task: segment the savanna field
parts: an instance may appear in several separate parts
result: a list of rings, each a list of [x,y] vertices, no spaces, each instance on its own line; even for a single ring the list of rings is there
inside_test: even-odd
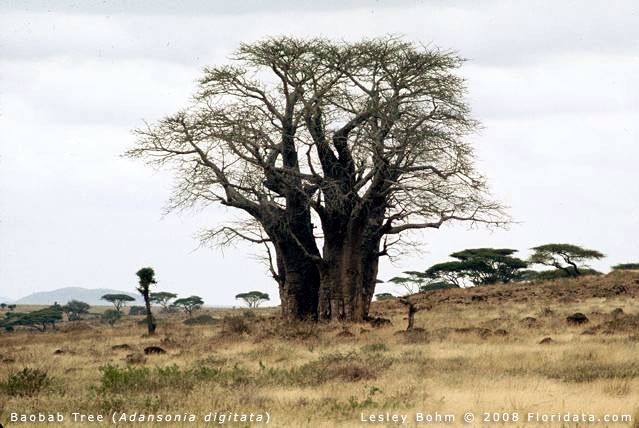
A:
[[[210,315],[213,319],[200,324],[185,324],[186,315],[159,315],[158,335],[149,338],[140,317],[125,317],[113,327],[95,320],[60,323],[55,331],[40,333],[23,329],[0,335],[0,422],[6,426],[44,426],[40,423],[9,421],[11,414],[63,414],[64,422],[49,426],[74,427],[100,425],[96,423],[73,421],[72,412],[104,416],[110,425],[112,415],[140,418],[152,415],[195,415],[196,422],[119,422],[123,426],[196,427],[218,425],[222,414],[269,415],[269,426],[284,427],[416,426],[639,426],[639,304],[639,272],[614,272],[604,276],[531,283],[431,291],[411,297],[423,309],[416,314],[415,331],[406,333],[406,307],[396,300],[373,302],[372,315],[390,319],[392,324],[284,324],[278,320],[278,308],[254,310],[201,310],[193,316]],[[536,418],[559,413],[595,415],[596,422],[544,421]],[[417,413],[426,418],[453,414],[454,422],[417,422]],[[604,415],[630,415],[632,421],[604,422]],[[261,426],[264,422],[224,422],[229,426]],[[407,416],[406,423],[386,421],[387,414]],[[578,323],[566,319],[577,312],[586,315],[587,321]],[[148,346],[161,347],[166,353],[143,353]],[[205,415],[218,413],[218,421],[204,422]],[[471,411],[476,418],[467,424],[462,416]],[[370,416],[385,420],[371,423]]]

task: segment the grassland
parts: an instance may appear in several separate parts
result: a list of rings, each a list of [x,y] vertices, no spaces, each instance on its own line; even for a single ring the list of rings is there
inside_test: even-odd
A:
[[[201,420],[207,413],[269,413],[270,427],[399,426],[393,422],[361,422],[361,415],[407,414],[406,426],[426,425],[415,421],[415,413],[455,415],[455,423],[432,423],[428,426],[586,426],[590,423],[527,421],[527,414],[586,413],[602,419],[605,414],[631,415],[632,422],[597,422],[594,426],[634,426],[639,415],[639,304],[639,273],[617,273],[602,277],[533,284],[491,286],[465,290],[441,290],[412,297],[422,306],[431,308],[417,313],[416,325],[422,329],[410,334],[401,331],[405,326],[405,309],[398,301],[375,302],[372,313],[391,319],[392,325],[375,328],[367,324],[281,324],[274,309],[257,310],[254,317],[242,317],[242,311],[216,310],[207,311],[218,320],[212,324],[187,326],[179,316],[161,317],[158,336],[148,337],[137,319],[125,319],[113,328],[95,321],[63,323],[56,332],[38,333],[23,331],[0,335],[0,421],[7,426],[43,426],[37,423],[7,424],[10,414],[64,413],[63,427],[92,426],[71,420],[71,412],[111,416],[115,411],[142,414],[196,414],[195,423],[136,423],[129,426],[201,427],[217,424]],[[7,381],[25,367],[46,371],[48,379],[30,389],[9,389]],[[483,422],[485,412],[519,414],[518,422]],[[566,317],[575,312],[583,312],[591,321],[580,325],[568,324]],[[161,346],[167,354],[143,355],[144,346]],[[469,411],[476,415],[474,423],[464,423],[462,416]],[[538,343],[547,336],[553,339],[548,345]],[[260,426],[246,422],[233,426]]]

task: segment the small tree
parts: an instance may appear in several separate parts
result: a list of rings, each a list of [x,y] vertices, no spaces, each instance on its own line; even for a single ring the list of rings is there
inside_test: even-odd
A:
[[[63,312],[67,314],[69,321],[75,321],[80,320],[83,314],[87,314],[90,308],[90,305],[84,302],[76,300],[70,300],[66,305],[62,307]]]
[[[454,253],[450,256],[458,260],[435,264],[424,273],[434,278],[439,278],[441,282],[454,286],[461,287],[465,281],[469,281],[474,285],[484,285],[498,283],[508,283],[518,278],[519,272],[527,267],[527,263],[523,260],[512,256],[517,250],[511,249],[477,248],[479,249],[467,249]]]
[[[247,304],[249,308],[254,308],[259,306],[262,302],[270,300],[269,295],[265,293],[258,291],[249,291],[251,292],[241,293],[235,296],[236,299],[240,299],[244,300]]]
[[[467,249],[451,254],[451,257],[455,258],[464,263],[464,268],[474,285],[482,285],[498,283],[508,283],[515,279],[519,271],[526,268],[528,265],[525,261],[512,256],[518,251],[513,249],[478,248],[476,249]]]
[[[48,326],[55,328],[56,323],[62,320],[62,310],[57,306],[50,306],[50,307],[26,313],[9,313],[7,317],[11,326],[26,326],[38,331],[45,332]]]
[[[417,312],[426,309],[431,309],[428,307],[414,304],[410,298],[404,297],[400,297],[399,300],[402,304],[406,305],[408,310],[408,323],[406,331],[413,331],[414,327],[414,317]]]
[[[5,303],[0,303],[0,309],[4,310],[5,309],[7,308],[7,304]]]
[[[200,296],[191,296],[190,297],[178,299],[173,302],[173,305],[177,307],[181,307],[191,318],[193,311],[200,309],[204,303]]]
[[[105,311],[102,315],[102,320],[106,322],[112,327],[114,326],[116,322],[120,320],[122,316],[122,314],[119,310],[115,309],[110,309]]]
[[[530,264],[539,264],[554,267],[563,271],[569,276],[574,277],[581,276],[588,267],[585,263],[590,260],[597,260],[606,257],[603,253],[593,250],[570,244],[548,244],[532,248],[534,252],[529,259]]]
[[[162,307],[164,312],[169,311],[170,303],[171,300],[176,298],[177,294],[169,292],[157,292],[155,293],[150,293],[150,299],[152,303],[158,304]]]
[[[132,296],[125,294],[106,294],[101,297],[101,299],[112,303],[116,311],[120,312],[122,307],[126,305],[127,302],[131,302],[136,300]]]
[[[147,323],[149,335],[154,335],[156,327],[151,310],[150,301],[150,287],[156,283],[154,268],[146,267],[141,269],[135,274],[138,276],[139,282],[137,289],[144,298],[147,314]]]
[[[17,305],[13,304],[11,304],[6,307],[10,310],[8,311],[14,311],[16,309]]]
[[[394,277],[387,281],[401,286],[407,291],[407,294],[414,294],[418,292],[424,285],[433,280],[433,276],[424,272],[412,271],[405,271],[404,274],[409,275],[406,277]]]
[[[394,296],[390,293],[379,293],[375,295],[375,296],[378,301],[381,301],[393,299],[396,296]]]

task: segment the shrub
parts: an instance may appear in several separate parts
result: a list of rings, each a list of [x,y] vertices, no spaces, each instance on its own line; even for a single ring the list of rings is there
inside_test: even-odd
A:
[[[204,314],[184,320],[184,324],[189,325],[204,325],[213,324],[217,322],[217,320],[209,315],[205,314]]]
[[[129,310],[129,315],[132,316],[146,315],[146,308],[142,306],[131,306]]]
[[[372,343],[374,344],[369,344],[362,347],[362,351],[365,352],[371,353],[380,352],[384,352],[388,351],[388,348],[386,344],[382,343]]]
[[[229,386],[249,383],[251,379],[247,370],[237,367],[226,369],[214,367],[202,366],[182,369],[175,365],[155,368],[129,366],[122,368],[108,364],[99,368],[102,375],[98,392],[105,393],[125,394],[154,392],[166,389],[175,389],[183,391],[189,391],[198,383],[210,381]]]
[[[0,384],[1,388],[10,396],[33,396],[37,394],[42,390],[50,385],[52,379],[48,376],[47,372],[39,369],[24,368],[21,370],[16,372],[10,373],[6,381]]]
[[[224,331],[230,333],[239,334],[250,333],[250,328],[246,322],[245,322],[244,318],[235,316],[228,316],[224,318]]]
[[[639,263],[627,263],[623,264],[619,264],[612,267],[612,270],[639,270]]]
[[[113,309],[109,309],[102,314],[102,320],[112,326],[114,326],[117,321],[121,319],[122,315],[118,310]]]
[[[392,361],[378,354],[366,357],[361,356],[355,353],[344,354],[336,353],[324,355],[318,359],[288,370],[281,369],[267,368],[261,363],[261,367],[267,378],[276,383],[303,386],[313,386],[332,381],[355,382],[361,380],[375,379],[377,375],[390,366]]]
[[[242,312],[242,316],[245,318],[254,318],[256,316],[254,312],[250,310],[245,310]]]

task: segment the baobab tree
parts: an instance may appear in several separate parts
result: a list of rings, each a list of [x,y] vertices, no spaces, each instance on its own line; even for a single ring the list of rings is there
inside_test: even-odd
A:
[[[239,238],[267,246],[271,271],[279,286],[283,318],[366,320],[376,284],[379,257],[391,255],[413,230],[437,228],[446,223],[458,221],[499,225],[507,221],[499,204],[488,196],[485,179],[475,171],[472,147],[466,139],[478,126],[464,100],[464,81],[455,73],[464,61],[454,53],[417,45],[392,36],[353,43],[283,37],[240,45],[228,65],[206,68],[191,106],[136,131],[137,142],[127,155],[144,159],[152,165],[174,167],[177,179],[176,190],[168,208],[177,209],[218,203],[245,212],[246,218],[242,225],[224,224],[207,232],[206,237],[227,243]]]

